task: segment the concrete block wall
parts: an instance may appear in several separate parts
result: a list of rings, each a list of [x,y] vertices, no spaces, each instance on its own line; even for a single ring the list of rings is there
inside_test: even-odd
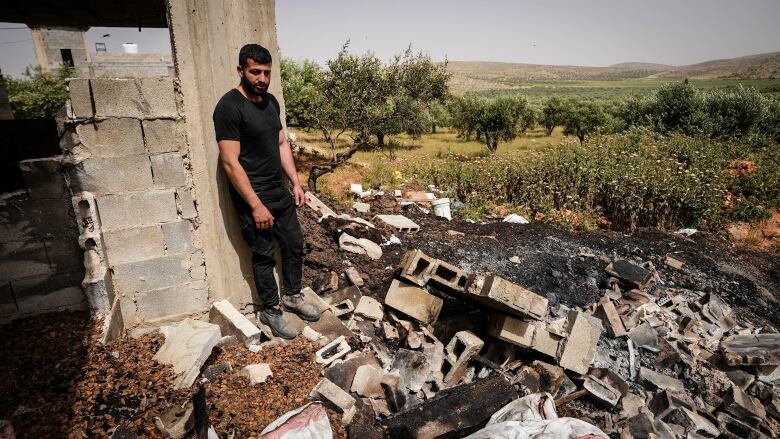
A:
[[[98,233],[82,230],[82,242],[93,244],[94,271],[99,279],[102,267],[109,274],[113,306],[119,301],[125,329],[141,328],[184,317],[204,315],[208,309],[208,290],[205,265],[198,232],[200,220],[193,196],[189,152],[175,79],[168,77],[128,79],[73,79],[69,81],[68,119],[61,145],[69,161],[67,174],[76,205],[80,196],[86,200],[85,216],[89,216],[89,200],[94,200]]]
[[[25,189],[0,196],[0,322],[45,312],[69,309],[87,309],[87,301],[81,286],[84,270],[82,255],[77,238],[78,234],[75,215],[66,183],[62,157],[23,160],[19,165],[26,185]]]

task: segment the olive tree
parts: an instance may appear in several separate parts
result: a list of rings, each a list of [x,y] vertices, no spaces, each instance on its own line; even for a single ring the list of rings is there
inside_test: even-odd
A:
[[[597,103],[588,101],[580,101],[572,99],[567,101],[563,122],[565,135],[575,135],[582,145],[586,137],[606,127],[609,121],[609,118],[603,107]]]

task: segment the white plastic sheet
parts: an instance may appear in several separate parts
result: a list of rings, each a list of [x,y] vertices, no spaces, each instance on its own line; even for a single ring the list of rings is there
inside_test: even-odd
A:
[[[322,404],[318,403],[311,403],[297,409],[287,412],[267,426],[261,433],[260,439],[332,439],[333,435],[327,413]]]
[[[553,397],[548,393],[536,393],[511,402],[495,413],[488,422],[485,428],[470,435],[466,439],[608,439],[607,435],[595,426],[575,418],[559,418],[556,414]]]

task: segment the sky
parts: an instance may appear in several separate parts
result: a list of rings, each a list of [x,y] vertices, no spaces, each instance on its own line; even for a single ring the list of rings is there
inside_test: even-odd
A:
[[[321,63],[334,56],[348,39],[351,50],[360,53],[371,50],[382,59],[389,59],[409,46],[429,54],[434,60],[497,61],[542,64],[604,66],[625,62],[647,62],[682,65],[780,50],[780,0],[485,0],[478,2],[471,0],[278,0],[276,4],[278,37],[282,55],[299,60],[307,58]],[[168,31],[164,29],[92,28],[88,33],[89,46],[93,50],[95,42],[106,42],[110,52],[120,52],[122,42],[137,42],[140,52],[163,53],[170,51]],[[26,65],[35,63],[29,29],[1,29],[24,25],[0,23],[0,67],[4,74],[19,75]]]

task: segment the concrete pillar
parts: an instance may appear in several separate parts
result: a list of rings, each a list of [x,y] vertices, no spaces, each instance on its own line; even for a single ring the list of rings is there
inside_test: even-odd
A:
[[[218,151],[212,120],[214,106],[224,93],[237,85],[239,80],[236,71],[239,50],[245,43],[258,43],[269,49],[274,57],[270,91],[278,98],[284,115],[284,102],[281,90],[280,61],[275,22],[275,0],[168,0],[168,18],[175,67],[180,83],[186,120],[187,134],[190,146],[195,193],[202,219],[201,234],[210,288],[210,301],[226,299],[244,311],[252,311],[248,304],[260,302],[258,297],[252,295],[251,261],[246,245],[243,241],[228,191],[229,182],[219,166]]]

